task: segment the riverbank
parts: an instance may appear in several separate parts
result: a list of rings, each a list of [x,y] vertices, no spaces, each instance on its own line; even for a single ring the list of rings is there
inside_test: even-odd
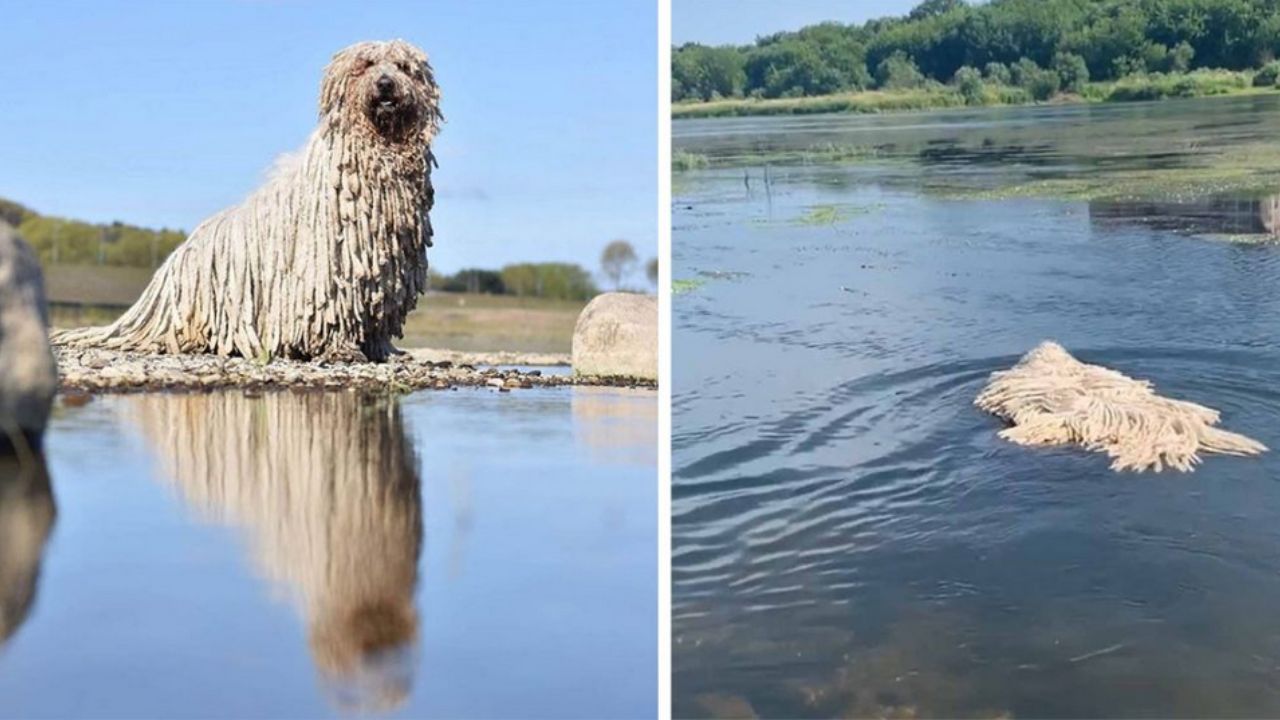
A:
[[[387,363],[327,363],[278,360],[263,364],[253,360],[202,355],[157,355],[115,351],[56,348],[55,353],[59,370],[59,391],[68,397],[87,394],[151,391],[202,391],[233,388],[253,392],[277,390],[351,390],[398,393],[424,389],[447,390],[462,387],[488,388],[504,392],[541,387],[578,386],[612,386],[654,388],[656,383],[642,379],[589,377],[524,368],[536,365],[568,365],[567,355],[504,353],[467,353],[437,350],[411,350]]]
[[[807,97],[767,99],[737,98],[700,102],[680,102],[672,105],[672,119],[843,113],[872,114],[923,111],[962,107],[984,107],[1092,102],[1126,102],[1178,98],[1265,93],[1277,92],[1275,86],[1253,87],[1254,71],[1200,70],[1189,73],[1159,73],[1132,75],[1115,81],[1087,83],[1079,93],[1058,93],[1046,100],[1036,100],[1025,88],[985,83],[980,93],[967,97],[955,86],[935,84],[920,88],[897,90],[874,90]]]

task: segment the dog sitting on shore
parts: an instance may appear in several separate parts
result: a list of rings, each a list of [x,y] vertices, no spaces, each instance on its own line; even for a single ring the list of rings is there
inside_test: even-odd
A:
[[[433,244],[429,212],[433,204],[431,144],[443,119],[439,109],[440,92],[425,54],[405,41],[361,42],[335,54],[320,86],[319,123],[303,150],[279,166],[269,181],[240,204],[203,221],[159,269],[137,302],[112,325],[53,333],[54,345],[168,353],[210,353],[245,357],[382,361],[394,352],[390,339],[401,336],[404,319],[426,287],[426,248]]]

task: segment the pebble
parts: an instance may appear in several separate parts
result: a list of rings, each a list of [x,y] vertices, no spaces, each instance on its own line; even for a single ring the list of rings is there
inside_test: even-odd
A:
[[[92,395],[82,392],[70,392],[62,395],[61,400],[61,404],[65,407],[80,407],[89,403],[92,399]]]

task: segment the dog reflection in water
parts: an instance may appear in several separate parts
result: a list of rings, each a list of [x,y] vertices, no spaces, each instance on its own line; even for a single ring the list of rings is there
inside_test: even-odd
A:
[[[401,705],[409,694],[415,659],[418,621],[414,600],[422,535],[420,486],[413,449],[404,432],[396,401],[344,393],[269,393],[257,398],[232,393],[144,396],[130,398],[132,414],[183,500],[207,518],[244,529],[261,573],[290,596],[307,624],[313,657],[337,705],[349,710],[387,710]]]
[[[14,635],[28,616],[35,600],[44,548],[56,519],[56,508],[45,463],[41,457],[28,453],[21,457],[0,456],[0,648]]]

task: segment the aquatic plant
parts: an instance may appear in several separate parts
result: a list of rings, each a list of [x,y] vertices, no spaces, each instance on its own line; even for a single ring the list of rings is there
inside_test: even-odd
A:
[[[1271,142],[1252,142],[1235,146],[1226,151],[1188,151],[1187,163],[1170,166],[1114,169],[1098,168],[1088,173],[1027,179],[1026,175],[1011,175],[1005,180],[984,188],[959,187],[925,181],[924,189],[933,195],[953,199],[980,200],[999,200],[1021,198],[1042,198],[1083,201],[1110,200],[1186,200],[1213,195],[1257,195],[1273,193],[1280,187],[1280,150]]]
[[[819,205],[817,206],[812,206],[807,213],[796,220],[797,224],[814,226],[833,225],[842,221],[846,216],[836,205]]]
[[[696,278],[692,279],[676,279],[672,281],[672,295],[681,295],[689,293],[697,289],[706,284],[707,280],[703,278]]]
[[[679,149],[672,152],[672,172],[681,172],[704,169],[710,165],[710,160],[706,155],[687,151]]]
[[[673,152],[672,167],[674,172],[683,172],[713,168],[751,167],[766,168],[760,172],[767,174],[767,166],[849,164],[881,159],[883,152],[878,146],[862,144],[840,144],[827,142],[800,148],[784,148],[711,156],[681,151]]]
[[[820,204],[807,207],[807,212],[791,221],[793,224],[807,226],[826,226],[839,224],[853,217],[866,214],[879,207],[853,204]]]
[[[1214,427],[1220,419],[1218,411],[1195,403],[1158,396],[1149,381],[1130,378],[1114,370],[1081,362],[1056,343],[1047,340],[1025,355],[1013,368],[993,373],[989,383],[975,400],[975,405],[1013,424],[999,433],[1000,437],[1020,445],[1078,445],[1095,452],[1103,452],[1113,459],[1110,469],[1135,471],[1171,469],[1189,472],[1201,461],[1200,454],[1255,455],[1268,450],[1263,444],[1244,436]]]

